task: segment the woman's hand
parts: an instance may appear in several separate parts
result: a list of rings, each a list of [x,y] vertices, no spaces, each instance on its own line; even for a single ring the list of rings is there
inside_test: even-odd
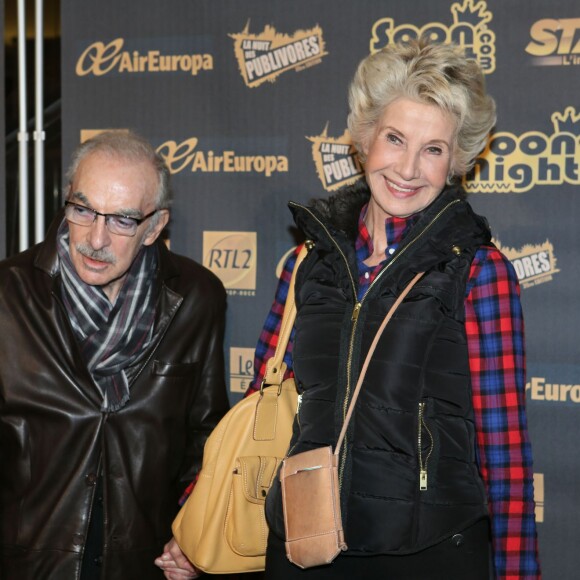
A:
[[[173,537],[164,547],[164,551],[162,555],[155,559],[155,564],[164,571],[164,576],[169,580],[188,580],[198,578],[202,573],[194,567],[181,550],[175,539]]]

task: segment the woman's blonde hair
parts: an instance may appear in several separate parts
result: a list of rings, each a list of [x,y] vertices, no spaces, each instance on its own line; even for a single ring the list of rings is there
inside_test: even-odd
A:
[[[450,176],[463,175],[473,166],[476,156],[484,149],[489,134],[496,121],[495,102],[485,91],[485,82],[480,67],[474,60],[468,59],[460,47],[450,44],[434,44],[423,38],[415,41],[390,45],[362,60],[359,65],[349,89],[349,106],[348,127],[362,162],[366,160],[364,150],[369,146],[386,107],[398,98],[406,98],[422,103],[434,105],[451,115],[456,121],[455,141],[453,146]]]

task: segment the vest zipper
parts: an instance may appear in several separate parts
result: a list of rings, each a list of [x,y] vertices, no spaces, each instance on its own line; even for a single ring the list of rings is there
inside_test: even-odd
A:
[[[344,261],[348,272],[354,297],[354,301],[356,304],[356,285],[351,271],[349,267],[348,261],[344,253],[338,244],[334,239],[330,233],[327,228],[320,220],[310,209],[305,206],[298,204],[294,202],[290,202],[289,205],[294,207],[299,208],[307,212],[323,229],[327,235],[330,240],[336,247]]]
[[[299,393],[297,397],[297,401],[296,414],[297,422],[300,427],[300,419],[299,415],[300,409],[302,402],[303,393]]]
[[[295,416],[299,427],[301,427],[300,416],[301,415],[299,415],[303,397],[303,393],[299,393],[297,397],[296,413]],[[295,447],[296,447],[297,441],[290,447],[286,453],[285,457],[290,457],[291,454]]]
[[[288,205],[305,210],[323,229],[330,240],[335,246],[344,260],[351,283],[354,305],[351,317],[352,326],[350,335],[347,362],[346,392],[343,404],[343,424],[347,414],[351,388],[352,357],[353,353],[355,336],[359,314],[364,301],[371,290],[382,276],[407,250],[415,244],[449,208],[461,202],[459,198],[450,202],[438,212],[428,224],[423,229],[420,233],[397,253],[393,257],[377,275],[361,299],[357,300],[356,284],[347,259],[344,253],[325,225],[321,221],[310,209],[302,205],[292,202]],[[339,467],[339,491],[342,487],[346,462],[348,442],[348,432],[344,438]],[[426,471],[425,473],[425,486],[426,484]]]
[[[358,319],[358,315],[365,299],[371,290],[382,276],[384,272],[388,270],[408,249],[414,245],[416,241],[420,239],[431,227],[439,218],[443,214],[452,206],[461,201],[462,200],[457,199],[452,201],[439,211],[429,224],[427,224],[421,232],[397,253],[393,257],[377,275],[361,299],[355,305],[353,313],[353,320]]]
[[[347,363],[347,378],[346,394],[343,406],[343,423],[346,416],[351,387],[350,383],[352,359],[352,353],[358,316],[362,302],[357,301],[356,285],[347,259],[344,253],[325,225],[309,208],[292,202],[288,205],[303,209],[320,225],[327,235],[329,240],[334,244],[345,263],[346,269],[350,279],[354,305],[351,317],[353,323],[350,336]],[[348,435],[345,435],[339,468],[339,488],[341,490],[346,457],[346,450],[348,442]]]
[[[434,446],[433,436],[424,419],[425,402],[419,402],[418,427],[418,457],[420,473],[419,482],[419,486],[421,491],[427,490],[428,481],[427,476],[427,470],[428,462],[433,450]],[[422,430],[424,427],[429,436],[430,442],[430,447],[424,462],[423,463],[422,444]]]
[[[406,251],[410,247],[426,233],[430,228],[439,218],[443,214],[451,207],[462,200],[457,199],[452,201],[439,211],[425,228],[408,244],[401,249],[401,251],[394,256],[377,275],[361,299],[355,303],[351,319],[353,323],[351,332],[347,362],[347,386],[345,399],[343,405],[343,421],[345,420],[348,409],[348,405],[350,397],[351,383],[352,354],[354,346],[354,340],[358,317],[364,302],[369,293],[382,276]],[[339,487],[341,490],[346,462],[348,435],[345,435],[342,455],[339,467]],[[425,490],[427,485],[426,470],[425,469]]]

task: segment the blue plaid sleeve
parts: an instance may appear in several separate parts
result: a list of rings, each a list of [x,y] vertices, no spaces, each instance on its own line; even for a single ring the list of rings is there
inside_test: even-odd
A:
[[[277,345],[280,328],[291,277],[295,266],[297,257],[303,247],[299,245],[285,262],[278,284],[274,300],[258,340],[255,352],[254,365],[254,377],[246,392],[246,396],[260,389],[261,384],[264,377],[267,362],[273,355]],[[294,334],[293,329],[284,359],[287,366],[285,378],[292,376],[292,349]]]

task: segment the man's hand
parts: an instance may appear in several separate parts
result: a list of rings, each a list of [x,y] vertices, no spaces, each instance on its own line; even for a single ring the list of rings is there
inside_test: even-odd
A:
[[[155,564],[164,571],[164,576],[169,580],[188,580],[198,578],[202,573],[194,567],[181,550],[175,539],[173,537],[164,547],[164,551],[162,555],[155,559]]]

